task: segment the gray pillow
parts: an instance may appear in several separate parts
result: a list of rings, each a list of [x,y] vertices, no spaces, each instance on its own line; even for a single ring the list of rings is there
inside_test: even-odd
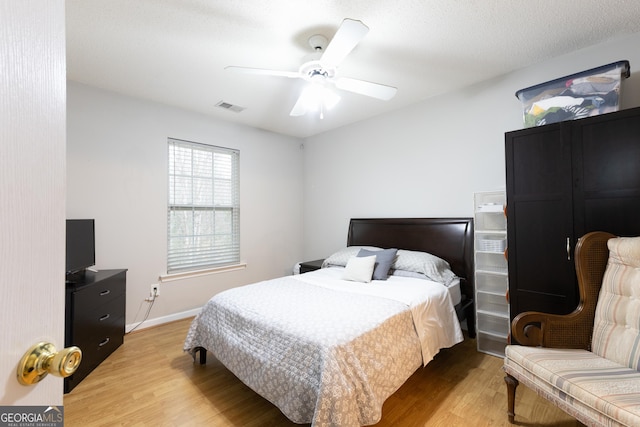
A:
[[[326,258],[322,265],[322,268],[333,266],[346,266],[350,258],[357,256],[360,249],[375,250],[381,249],[381,248],[369,246],[349,246],[339,250]]]
[[[456,276],[451,270],[448,262],[434,255],[425,252],[404,250],[398,250],[396,259],[392,267],[395,270],[401,270],[419,273],[426,275],[430,280],[444,284],[445,286],[449,286],[451,282]]]
[[[357,257],[365,257],[375,255],[376,257],[376,261],[372,279],[375,280],[386,280],[391,266],[394,261],[396,256],[397,249],[388,249],[372,251],[366,249],[362,249],[358,252]]]

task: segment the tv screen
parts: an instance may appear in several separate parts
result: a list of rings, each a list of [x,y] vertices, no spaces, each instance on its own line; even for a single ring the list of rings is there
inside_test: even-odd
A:
[[[93,219],[72,219],[66,221],[66,274],[82,271],[89,267],[95,265],[95,231]]]

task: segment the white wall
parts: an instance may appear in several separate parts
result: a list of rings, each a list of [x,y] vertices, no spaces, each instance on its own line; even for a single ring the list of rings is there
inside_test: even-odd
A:
[[[68,87],[67,196],[67,218],[96,218],[96,260],[98,269],[127,268],[127,325],[141,320],[147,307],[143,300],[148,296],[150,284],[158,282],[158,275],[166,273],[167,138],[171,137],[239,149],[241,173],[241,258],[248,263],[246,269],[161,284],[161,293],[150,314],[150,319],[164,318],[202,306],[213,294],[230,287],[289,274],[302,253],[302,212],[303,152],[298,139],[236,125],[179,109],[123,96],[69,81]]]
[[[436,97],[410,107],[307,139],[304,143],[305,180],[304,219],[304,259],[322,258],[345,245],[349,218],[355,217],[399,217],[472,216],[473,192],[505,188],[504,132],[522,128],[522,106],[514,94],[517,90],[584,70],[626,59],[630,61],[632,74],[623,84],[621,108],[640,106],[640,72],[634,73],[634,67],[640,67],[640,33],[562,56],[456,92]]]

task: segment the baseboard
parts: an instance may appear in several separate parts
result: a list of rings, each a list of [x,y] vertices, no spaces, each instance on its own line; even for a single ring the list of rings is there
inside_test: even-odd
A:
[[[125,329],[126,333],[130,332],[134,327],[137,331],[151,327],[156,326],[175,321],[196,316],[201,310],[201,308],[197,308],[191,310],[160,317],[145,320],[143,323],[136,327],[139,323],[131,324],[126,324]]]

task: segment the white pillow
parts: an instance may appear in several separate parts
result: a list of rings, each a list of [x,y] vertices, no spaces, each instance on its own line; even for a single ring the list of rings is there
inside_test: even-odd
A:
[[[371,282],[376,260],[376,255],[363,257],[354,257],[350,258],[346,265],[345,269],[343,273],[342,279],[351,281],[364,282],[366,283]]]

